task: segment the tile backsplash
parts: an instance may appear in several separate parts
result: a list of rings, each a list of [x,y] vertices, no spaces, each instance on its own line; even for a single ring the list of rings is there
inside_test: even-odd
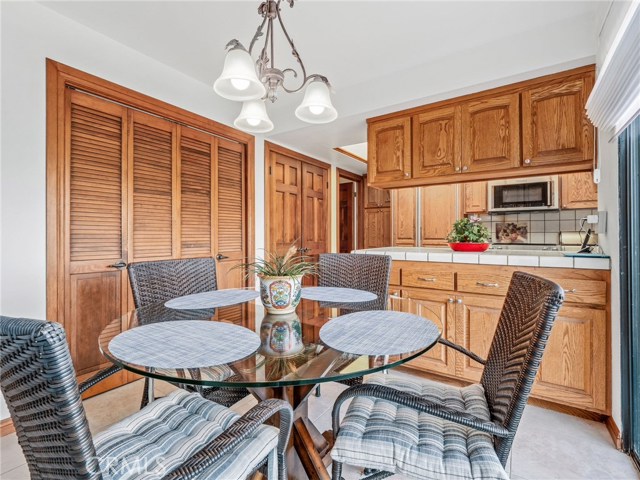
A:
[[[534,244],[542,244],[557,245],[559,242],[559,236],[560,232],[576,232],[580,231],[580,227],[581,219],[589,215],[598,213],[596,209],[578,209],[576,210],[570,210],[535,212],[481,215],[480,217],[482,222],[490,231],[492,235],[492,242],[498,242],[497,234],[496,230],[497,224],[514,223],[527,226],[528,234],[528,238],[527,243]],[[589,226],[585,224],[585,230]]]

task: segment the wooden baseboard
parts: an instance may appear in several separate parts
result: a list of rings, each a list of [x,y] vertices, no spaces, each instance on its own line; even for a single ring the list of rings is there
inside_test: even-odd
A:
[[[610,434],[615,446],[619,450],[623,450],[622,438],[621,433],[615,421],[611,415],[605,420],[605,424]]]
[[[15,429],[11,418],[5,418],[0,421],[0,437],[2,437],[15,432]]]

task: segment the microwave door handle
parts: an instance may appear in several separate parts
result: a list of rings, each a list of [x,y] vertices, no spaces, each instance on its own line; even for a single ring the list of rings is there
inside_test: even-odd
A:
[[[547,192],[547,206],[550,207],[553,205],[552,200],[552,182],[550,182],[548,183]]]

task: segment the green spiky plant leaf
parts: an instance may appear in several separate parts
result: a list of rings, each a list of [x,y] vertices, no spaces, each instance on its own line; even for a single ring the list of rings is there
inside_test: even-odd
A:
[[[316,275],[318,271],[316,263],[308,261],[309,256],[299,255],[295,243],[290,246],[285,255],[279,255],[275,253],[265,251],[265,258],[259,257],[253,262],[239,264],[234,267],[245,271],[247,277],[254,275],[261,277],[288,277],[292,278],[307,275]]]

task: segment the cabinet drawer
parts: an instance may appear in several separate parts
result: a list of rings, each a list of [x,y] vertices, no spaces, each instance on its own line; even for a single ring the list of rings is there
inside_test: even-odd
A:
[[[457,277],[457,287],[458,291],[463,292],[496,295],[506,295],[511,278],[513,272],[499,273],[458,272]]]
[[[402,269],[402,285],[405,286],[444,290],[453,290],[455,285],[454,279],[455,275],[453,271],[430,268],[427,262],[424,268],[411,267]]]
[[[559,284],[565,290],[565,303],[580,303],[600,305],[605,305],[607,297],[607,285],[605,281],[593,280],[563,279],[550,277],[549,279]]]

